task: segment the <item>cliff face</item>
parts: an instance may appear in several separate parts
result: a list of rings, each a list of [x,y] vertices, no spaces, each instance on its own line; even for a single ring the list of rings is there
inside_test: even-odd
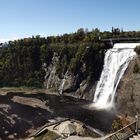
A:
[[[116,106],[119,112],[123,113],[124,114],[128,114],[133,116],[137,114],[138,112],[140,115],[140,73],[138,69],[139,66],[140,68],[140,58],[137,57],[132,61],[130,63],[127,70],[126,71],[123,77],[120,82],[116,95]]]
[[[92,82],[89,80],[90,78],[89,74],[86,78],[81,77],[83,76],[85,71],[86,71],[86,66],[83,64],[76,76],[68,70],[64,73],[62,73],[60,78],[57,72],[57,63],[59,63],[59,57],[55,52],[52,61],[49,66],[48,65],[45,69],[46,73],[45,80],[44,84],[47,89],[52,89],[59,93],[60,94],[67,93],[71,95],[73,95],[79,98],[87,99],[92,101],[94,96],[95,91],[97,82],[98,81],[94,79]],[[130,63],[126,71],[121,80],[117,90],[116,97],[116,107],[118,111],[119,112],[123,114],[128,114],[133,116],[140,112],[140,73],[137,69],[140,65],[140,58],[136,57],[130,62]]]
[[[59,55],[56,53],[54,53],[52,60],[48,67],[44,62],[44,69],[46,73],[45,77],[44,86],[48,89],[54,90],[60,94],[61,94],[65,93],[70,94],[77,97],[77,98],[81,98],[91,100],[93,100],[94,92],[95,92],[96,82],[97,82],[94,78],[93,81],[88,80],[91,78],[90,75],[87,75],[87,77],[84,77],[85,71],[86,71],[86,67],[84,63],[82,65],[80,69],[76,75],[75,75],[67,69],[65,73],[63,72],[62,72],[60,77],[57,71],[57,64],[59,64],[60,58],[59,60]],[[99,74],[98,78],[100,76]]]

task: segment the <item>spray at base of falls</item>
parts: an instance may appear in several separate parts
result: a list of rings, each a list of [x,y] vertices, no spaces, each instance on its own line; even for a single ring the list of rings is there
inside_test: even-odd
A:
[[[134,48],[138,45],[140,45],[140,43],[116,43],[113,48],[108,50],[105,55],[103,71],[102,71],[100,79],[97,85],[93,101],[94,102],[91,106],[96,108],[99,109],[106,109],[113,108],[114,106],[114,100],[116,91],[121,78],[122,77],[130,62],[136,54],[134,51]]]

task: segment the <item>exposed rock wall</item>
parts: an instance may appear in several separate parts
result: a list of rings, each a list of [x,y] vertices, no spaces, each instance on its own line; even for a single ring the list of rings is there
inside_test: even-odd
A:
[[[61,73],[61,76],[58,75],[57,70],[57,64],[59,64],[59,55],[56,53],[54,53],[52,60],[48,67],[45,63],[43,66],[45,70],[46,73],[45,78],[44,85],[47,89],[51,89],[54,90],[60,94],[66,93],[70,93],[72,95],[78,97],[76,98],[81,98],[91,100],[93,100],[94,92],[95,92],[96,82],[89,82],[88,78],[89,79],[90,77],[88,76],[85,80],[83,77],[83,73],[84,73],[86,68],[84,64],[83,65],[79,71],[80,72],[76,75],[75,75],[68,70],[64,73]]]
[[[84,65],[83,63],[83,65],[79,71],[80,72],[76,75],[72,74],[68,69],[65,73],[61,73],[61,76],[58,76],[57,69],[57,64],[59,64],[59,55],[55,53],[54,54],[51,64],[48,66],[44,65],[44,68],[46,72],[45,80],[44,84],[47,89],[52,89],[59,93],[59,94],[68,93],[68,94],[76,96],[77,98],[81,98],[91,100],[92,102],[94,95],[95,91],[97,82],[97,80],[93,81],[94,82],[89,81],[90,77],[91,76],[87,76],[84,80],[84,78],[81,78],[86,68]],[[127,114],[133,116],[140,112],[140,70],[138,72],[136,68],[138,65],[140,69],[140,59],[136,56],[130,63],[126,71],[121,80],[117,90],[115,101],[117,110],[121,113],[123,114]]]
[[[116,106],[119,112],[134,116],[138,113],[140,114],[140,73],[135,71],[136,64],[140,66],[140,59],[138,57],[136,58],[130,62],[129,66],[120,82],[116,95]]]
[[[58,87],[60,83],[60,80],[58,76],[57,77],[56,68],[57,64],[59,60],[59,57],[55,52],[53,57],[52,60],[52,61],[48,67],[46,63],[45,62],[43,66],[45,71],[46,72],[44,85],[47,89],[55,87],[55,88],[59,88]]]
[[[89,75],[86,79],[83,79],[81,78],[86,68],[83,64],[83,66],[77,75],[72,74],[72,73],[67,70],[66,72],[61,74],[61,78],[59,75],[58,77],[57,69],[57,65],[59,62],[59,55],[55,53],[54,54],[51,64],[48,66],[44,65],[44,68],[46,72],[45,80],[44,84],[47,89],[52,89],[59,93],[59,94],[68,93],[68,94],[76,96],[77,98],[81,98],[91,100],[92,102],[94,95],[95,91],[97,82],[97,80],[92,82],[88,80],[90,79]],[[126,114],[134,116],[135,115],[138,113],[140,113],[140,71],[135,70],[136,65],[138,65],[140,68],[140,58],[136,57],[135,59],[131,61],[124,75],[119,84],[116,95],[116,102],[115,100],[117,110],[123,114]]]
[[[59,62],[59,55],[56,53],[54,53],[52,60],[52,61],[48,67],[45,63],[44,65],[45,73],[46,71],[44,86],[48,89],[52,89],[58,91],[58,93],[62,94],[63,92],[64,91],[72,89],[73,85],[74,87],[75,81],[75,77],[67,71],[66,73],[61,73],[61,78],[59,75],[58,77],[57,69],[57,65]]]

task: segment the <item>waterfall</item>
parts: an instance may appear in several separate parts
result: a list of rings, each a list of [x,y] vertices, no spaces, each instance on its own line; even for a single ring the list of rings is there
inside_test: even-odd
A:
[[[103,70],[101,74],[100,80],[98,81],[96,89],[92,106],[93,106],[99,109],[106,109],[114,107],[114,99],[116,90],[121,78],[123,75],[128,66],[129,63],[133,58],[136,54],[134,51],[134,48],[138,45],[140,45],[140,43],[116,43],[113,48],[108,50],[105,55],[104,61],[104,65]]]

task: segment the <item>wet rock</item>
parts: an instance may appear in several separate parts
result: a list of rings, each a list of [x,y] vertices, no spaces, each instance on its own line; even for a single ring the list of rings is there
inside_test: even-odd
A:
[[[135,73],[134,70],[135,65],[137,62],[140,66],[140,59],[136,58],[132,61],[131,61],[126,72],[121,80],[121,81],[118,88],[116,95],[116,104],[118,111],[119,111],[124,114],[124,113],[127,114],[134,116],[139,113],[140,115],[140,73]]]
[[[9,132],[8,131],[4,131],[4,134],[8,134]]]
[[[50,89],[54,91],[56,91],[60,94],[67,93],[71,95],[73,95],[78,98],[88,99],[89,100],[93,100],[95,90],[97,81],[94,79],[89,82],[89,80],[91,77],[86,75],[86,65],[84,62],[81,67],[78,71],[77,74],[75,74],[69,71],[69,69],[68,69],[64,72],[63,70],[59,75],[57,71],[57,66],[58,66],[60,62],[60,58],[58,54],[56,53],[54,53],[52,60],[52,61],[47,67],[47,64],[43,64],[44,69],[46,73],[45,78],[44,87],[45,85],[46,89]]]
[[[9,135],[8,138],[10,139],[14,139],[14,135]]]
[[[58,85],[60,85],[60,80],[56,72],[57,68],[57,64],[59,61],[59,55],[58,57],[57,53],[54,53],[51,64],[47,67],[47,66],[44,67],[45,71],[46,72],[44,85],[47,89],[55,87],[56,88],[58,88]]]

